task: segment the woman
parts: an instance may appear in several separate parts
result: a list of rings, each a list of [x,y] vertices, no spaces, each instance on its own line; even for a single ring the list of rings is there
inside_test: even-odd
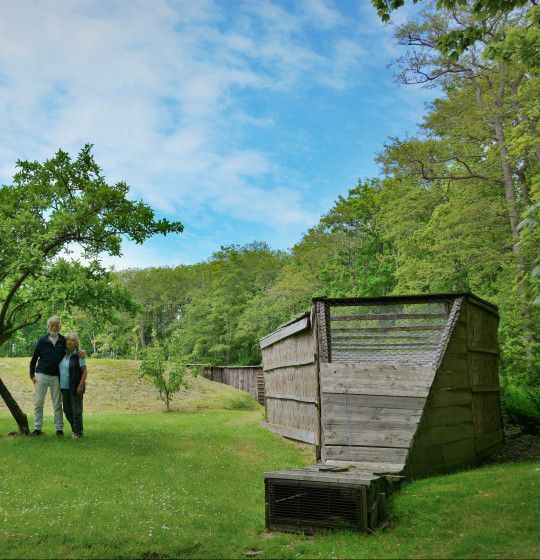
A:
[[[63,409],[66,417],[72,428],[72,439],[80,439],[83,435],[83,395],[85,391],[85,384],[87,377],[87,369],[85,359],[78,356],[79,338],[75,333],[68,333],[65,338],[66,340],[66,354],[59,366],[60,372],[60,387],[62,395]]]

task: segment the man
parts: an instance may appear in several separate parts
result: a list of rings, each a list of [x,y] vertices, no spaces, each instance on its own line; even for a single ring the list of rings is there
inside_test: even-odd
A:
[[[59,378],[59,366],[66,354],[66,338],[60,334],[61,325],[58,317],[54,316],[47,321],[47,334],[40,338],[37,343],[30,364],[30,377],[35,386],[34,407],[34,430],[30,435],[37,436],[42,435],[43,413],[44,402],[49,388],[53,405],[56,436],[64,436],[63,426],[62,401]],[[84,358],[85,353],[81,351],[80,355]]]

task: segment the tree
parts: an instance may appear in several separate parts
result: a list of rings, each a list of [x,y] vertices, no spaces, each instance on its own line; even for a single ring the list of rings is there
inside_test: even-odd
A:
[[[528,6],[533,10],[536,8],[536,0],[475,0],[471,2],[467,0],[438,0],[432,3],[440,10],[456,13],[466,7],[470,13],[465,24],[460,22],[458,26],[447,29],[438,36],[436,46],[444,55],[456,60],[470,47],[480,40],[494,34],[493,22],[504,17],[514,10]],[[404,5],[406,0],[372,0],[372,4],[377,10],[379,17],[385,22],[390,22],[391,13]],[[414,5],[421,0],[413,0]]]
[[[178,392],[183,387],[189,386],[185,380],[186,366],[178,362],[171,362],[166,360],[163,348],[158,343],[154,346],[149,348],[144,359],[139,367],[140,377],[145,377],[150,379],[159,392],[159,399],[165,403],[167,411],[170,411],[170,403],[174,394]]]
[[[510,63],[501,58],[490,58],[491,45],[505,40],[509,31],[516,27],[527,28],[529,20],[520,12],[502,18],[493,16],[493,34],[483,38],[456,60],[441,54],[437,49],[437,39],[453,25],[464,26],[471,12],[467,7],[458,12],[435,12],[427,10],[423,12],[424,20],[418,23],[410,21],[398,27],[396,33],[399,43],[409,48],[397,61],[401,70],[397,78],[406,84],[442,85],[445,97],[435,100],[422,126],[423,135],[403,140],[394,139],[379,159],[387,173],[395,173],[418,180],[423,184],[459,185],[468,192],[472,183],[485,182],[486,189],[497,190],[504,198],[504,205],[499,209],[505,212],[509,240],[502,236],[500,249],[504,252],[511,248],[513,270],[507,277],[517,289],[522,332],[531,364],[533,359],[534,320],[530,304],[532,300],[528,283],[532,266],[530,247],[524,246],[519,226],[520,216],[531,202],[531,190],[537,158],[534,149],[524,150],[511,142],[513,126],[521,124],[529,130],[532,140],[527,140],[527,145],[537,145],[539,138],[534,118],[525,111],[518,93],[536,80],[532,73],[517,59]],[[464,202],[474,200],[470,197],[463,197]]]
[[[0,345],[4,344],[17,332],[41,320],[51,308],[97,310],[104,315],[119,307],[129,305],[130,295],[100,263],[99,258],[104,254],[120,256],[122,237],[140,244],[154,234],[180,233],[183,229],[181,222],[155,218],[154,212],[145,202],[128,200],[129,186],[123,181],[108,185],[93,157],[91,145],[86,145],[74,160],[66,152],[59,150],[54,157],[44,162],[18,161],[12,184],[0,187],[0,332]],[[27,429],[27,421],[3,384],[0,380],[0,394],[18,421],[21,432]],[[66,258],[76,249],[82,254],[79,261]]]

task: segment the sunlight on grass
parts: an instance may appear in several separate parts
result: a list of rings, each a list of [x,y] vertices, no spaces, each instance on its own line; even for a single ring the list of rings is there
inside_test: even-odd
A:
[[[314,459],[306,451],[260,428],[261,412],[222,411],[192,414],[164,413],[154,414],[88,415],[86,439],[75,441],[48,436],[41,438],[0,438],[0,557],[20,558],[37,556],[45,558],[134,557],[232,558],[243,557],[246,551],[256,551],[261,558],[293,558],[416,557],[522,558],[538,556],[540,506],[537,487],[540,471],[540,462],[498,465],[420,481],[404,487],[393,501],[390,527],[371,536],[344,531],[312,537],[265,532],[263,471],[295,467],[311,463]],[[0,414],[0,433],[4,433],[12,426],[8,414]]]

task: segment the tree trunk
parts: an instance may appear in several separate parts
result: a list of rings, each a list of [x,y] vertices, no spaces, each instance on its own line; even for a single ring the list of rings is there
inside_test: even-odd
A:
[[[19,428],[19,432],[25,435],[29,433],[28,421],[27,417],[20,408],[15,400],[0,378],[0,395],[6,404],[17,424]]]
[[[511,232],[513,239],[513,250],[518,266],[519,277],[518,280],[518,288],[520,303],[520,312],[523,322],[523,333],[526,344],[525,349],[528,358],[532,359],[532,345],[534,338],[529,308],[527,304],[527,298],[525,282],[527,271],[521,249],[521,242],[518,227],[518,214],[512,172],[509,162],[508,149],[503,127],[499,116],[493,117],[493,126],[499,150],[500,159],[503,172],[505,194],[508,204],[508,216]]]

